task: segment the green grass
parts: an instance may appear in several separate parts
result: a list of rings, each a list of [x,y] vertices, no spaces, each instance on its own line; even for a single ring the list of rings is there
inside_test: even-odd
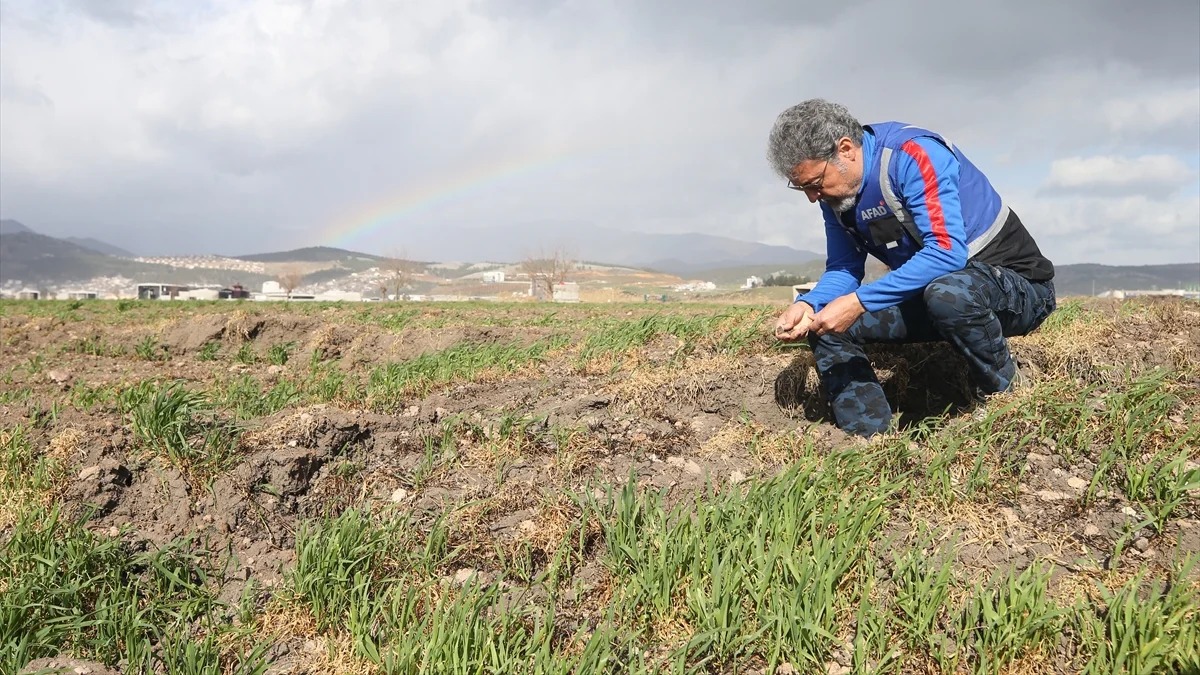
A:
[[[236,630],[222,620],[223,610],[204,561],[189,553],[186,541],[147,551],[136,551],[120,539],[103,537],[87,530],[85,519],[70,520],[54,508],[33,510],[23,515],[0,544],[0,658],[0,671],[13,672],[34,658],[57,656],[65,652],[113,666],[123,663],[126,672],[209,673],[259,674],[265,672],[264,646],[254,646],[237,654],[223,654],[217,647],[216,637]]]
[[[131,407],[131,424],[134,434],[146,451],[164,456],[179,469],[198,477],[210,476],[229,466],[236,454],[240,429],[232,423],[222,419],[215,413],[212,403],[201,393],[188,390],[180,382],[164,384],[156,390],[145,392],[145,397]]]
[[[543,361],[549,353],[564,346],[567,342],[565,337],[554,337],[527,345],[516,343],[461,343],[440,352],[423,354],[409,361],[389,364],[375,368],[369,374],[365,392],[369,406],[382,411],[395,410],[405,404],[410,397],[427,395],[432,389],[457,381],[468,380],[488,370],[499,374],[512,372],[529,364]]]
[[[614,368],[620,367],[620,358],[636,348],[643,347],[659,337],[670,335],[682,341],[671,357],[678,358],[691,354],[703,343],[711,343],[714,352],[732,354],[740,353],[763,338],[762,327],[768,312],[758,308],[739,308],[731,310],[727,308],[722,311],[694,316],[682,316],[671,314],[654,314],[631,320],[603,320],[589,331],[579,351],[577,364],[581,367],[598,358],[613,357],[617,359]]]

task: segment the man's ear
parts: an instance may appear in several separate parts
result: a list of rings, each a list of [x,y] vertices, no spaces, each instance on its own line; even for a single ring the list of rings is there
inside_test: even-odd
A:
[[[850,137],[843,136],[836,142],[837,153],[843,160],[850,161],[854,159],[856,145]]]

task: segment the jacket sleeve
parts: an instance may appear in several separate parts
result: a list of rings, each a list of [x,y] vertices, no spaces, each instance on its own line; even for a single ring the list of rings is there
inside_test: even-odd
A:
[[[872,312],[893,306],[921,292],[932,281],[941,276],[964,268],[968,258],[965,226],[962,214],[959,187],[960,164],[954,153],[935,139],[922,137],[908,141],[894,154],[890,171],[900,200],[912,217],[922,239],[920,249],[902,265],[879,279],[858,289],[857,294],[865,309]]]
[[[813,290],[806,294],[797,296],[796,301],[805,301],[817,312],[834,299],[853,292],[858,287],[864,275],[866,252],[860,249],[850,234],[839,224],[835,221],[836,216],[824,208],[827,251],[826,268]]]

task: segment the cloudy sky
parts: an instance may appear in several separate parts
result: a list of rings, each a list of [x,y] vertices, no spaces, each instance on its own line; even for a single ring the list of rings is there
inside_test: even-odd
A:
[[[942,131],[983,168],[1055,262],[1159,263],[1200,261],[1200,4],[1194,0],[1133,2],[1119,0],[969,2],[896,0],[815,4],[788,0],[730,2],[529,0],[4,0],[0,7],[0,214],[48,234],[94,236],[142,253],[193,252],[234,254],[325,244],[376,252],[397,251],[416,230],[452,226],[490,227],[544,222],[564,233],[591,225],[652,232],[701,232],[823,251],[819,210],[774,177],[765,160],[765,137],[777,113],[800,100],[820,96],[845,103],[862,121],[897,119]]]

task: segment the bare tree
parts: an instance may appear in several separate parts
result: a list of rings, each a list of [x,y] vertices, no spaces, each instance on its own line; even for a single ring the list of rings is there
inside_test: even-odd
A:
[[[392,255],[383,261],[381,267],[385,273],[385,281],[381,284],[386,299],[389,287],[393,290],[395,300],[400,300],[405,291],[411,289],[417,266],[414,262],[407,259],[403,251],[394,251]]]
[[[287,266],[277,275],[276,279],[290,300],[293,291],[300,286],[305,275],[303,270],[296,266]]]
[[[575,267],[573,260],[564,250],[559,249],[548,253],[543,252],[527,257],[520,265],[521,271],[529,275],[535,297],[553,298],[554,285],[564,283]]]

